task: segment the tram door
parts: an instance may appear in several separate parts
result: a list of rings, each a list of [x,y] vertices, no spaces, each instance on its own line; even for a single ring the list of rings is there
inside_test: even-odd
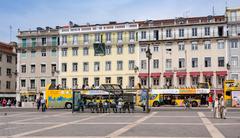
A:
[[[75,112],[80,110],[79,103],[79,102],[81,99],[81,95],[80,91],[73,91],[73,95],[72,108],[72,112]]]

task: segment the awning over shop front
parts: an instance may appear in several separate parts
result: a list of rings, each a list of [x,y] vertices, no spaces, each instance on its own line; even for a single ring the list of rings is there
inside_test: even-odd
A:
[[[173,72],[164,72],[164,77],[169,78],[173,77]]]
[[[3,93],[5,94],[1,93],[0,92],[0,97],[3,97],[1,98],[6,97],[11,98],[9,97],[15,98],[16,96],[16,94],[11,94]]]
[[[223,76],[221,77],[227,76],[227,71],[216,71],[216,75],[219,76]]]
[[[205,71],[201,73],[203,73],[203,77],[204,76],[210,77],[213,76],[213,71]]]
[[[20,95],[25,96],[32,95],[36,95],[36,92],[30,91],[22,91],[21,90]]]
[[[139,78],[147,78],[148,77],[148,73],[139,73],[138,77],[139,75]]]
[[[196,77],[200,76],[200,72],[190,72],[190,76],[195,77]]]
[[[161,74],[162,73],[151,73],[151,77],[154,78],[159,78]]]
[[[176,76],[179,77],[185,77],[187,74],[187,72],[177,72]]]

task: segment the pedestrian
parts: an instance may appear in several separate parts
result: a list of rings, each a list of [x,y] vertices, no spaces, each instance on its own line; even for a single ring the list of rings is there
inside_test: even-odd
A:
[[[120,113],[122,112],[123,102],[122,104],[122,100],[123,99],[119,98],[117,108]]]
[[[41,100],[42,112],[45,112],[46,110],[46,101],[43,97]]]
[[[131,113],[134,113],[134,107],[135,109],[134,105],[134,102],[130,102],[130,107]]]
[[[41,97],[37,98],[37,102],[36,100],[37,106],[37,110],[39,111],[41,104]]]
[[[104,105],[103,105],[105,102],[103,104],[102,100],[100,100],[99,105],[99,111],[100,113],[104,113]]]
[[[103,112],[106,113],[108,112],[108,101],[106,99],[105,102],[103,104]]]
[[[219,104],[218,97],[216,97],[214,103],[214,109],[213,114],[214,112],[214,118],[219,118]]]
[[[5,107],[7,103],[6,99],[4,98],[2,101],[2,106]]]
[[[187,98],[185,97],[183,101],[184,105],[184,109],[187,110],[189,106],[189,102]]]
[[[91,100],[88,104],[92,114],[93,112],[94,114],[94,107],[93,100]]]
[[[84,103],[82,99],[79,99],[79,104],[78,102],[79,108],[78,106],[80,112],[80,109],[83,113],[84,111]]]
[[[125,113],[127,109],[129,114],[130,112],[130,106],[128,101],[127,100],[124,104],[124,113]]]
[[[209,107],[213,112],[213,108],[211,107],[213,107],[212,103],[213,105],[213,99],[211,94],[208,98]]]
[[[146,104],[146,100],[142,100],[141,107],[142,105],[143,111],[144,112],[145,112]]]
[[[8,99],[7,104],[8,107],[11,107],[11,101],[12,100]]]
[[[223,96],[221,96],[220,101],[220,115],[221,119],[226,119],[226,109],[225,102]]]

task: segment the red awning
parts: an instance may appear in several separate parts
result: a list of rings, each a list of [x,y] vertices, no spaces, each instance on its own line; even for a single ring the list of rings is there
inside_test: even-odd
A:
[[[190,76],[195,77],[196,77],[200,76],[200,72],[190,72]]]
[[[138,77],[139,76],[141,78],[147,78],[148,77],[148,73],[139,73]]]
[[[164,72],[164,77],[169,78],[173,77],[173,72]]]
[[[151,73],[151,77],[154,78],[159,78],[161,74],[162,73]]]
[[[179,77],[185,77],[187,74],[187,72],[177,72],[176,76]]]
[[[224,91],[222,90],[217,89],[215,90],[211,89],[210,92],[212,94],[214,94],[214,92],[217,94],[222,94],[222,96]]]
[[[227,76],[227,71],[216,71],[216,75],[219,76],[224,76],[222,77]]]
[[[209,77],[213,76],[213,71],[205,71],[204,73],[203,71],[203,76],[209,76]]]

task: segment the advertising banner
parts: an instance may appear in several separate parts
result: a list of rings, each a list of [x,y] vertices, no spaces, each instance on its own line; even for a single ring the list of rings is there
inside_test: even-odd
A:
[[[232,91],[232,106],[235,107],[240,107],[240,91]]]

